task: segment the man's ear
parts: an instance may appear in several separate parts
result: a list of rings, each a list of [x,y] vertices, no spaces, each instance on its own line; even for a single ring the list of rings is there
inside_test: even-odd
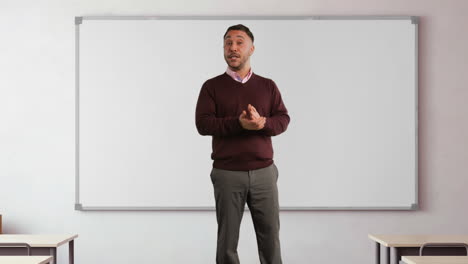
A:
[[[250,49],[250,55],[252,55],[254,53],[255,47],[252,43],[252,47]]]

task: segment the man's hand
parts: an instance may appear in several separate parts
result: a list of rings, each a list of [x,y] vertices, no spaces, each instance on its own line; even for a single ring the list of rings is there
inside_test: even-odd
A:
[[[239,120],[243,128],[249,130],[259,130],[263,128],[265,124],[266,120],[266,118],[261,116],[253,106],[249,104],[248,107],[248,113],[244,110],[239,117]]]
[[[252,121],[253,120],[261,117],[260,115],[255,108],[256,107],[253,107],[250,103],[248,106],[247,112],[248,110],[248,115]]]

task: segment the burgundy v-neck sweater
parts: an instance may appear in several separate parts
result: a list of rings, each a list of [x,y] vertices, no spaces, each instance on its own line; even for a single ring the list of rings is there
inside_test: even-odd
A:
[[[195,119],[198,132],[202,135],[212,135],[212,151],[213,167],[226,170],[245,171],[267,167],[273,163],[273,150],[271,136],[279,135],[287,129],[290,119],[278,88],[272,80],[253,73],[249,80],[245,83],[238,82],[232,79],[226,72],[206,81],[201,88],[196,108]],[[240,124],[239,117],[243,110],[247,110],[248,103],[253,105],[261,116],[267,117],[264,128],[260,130],[246,130]]]

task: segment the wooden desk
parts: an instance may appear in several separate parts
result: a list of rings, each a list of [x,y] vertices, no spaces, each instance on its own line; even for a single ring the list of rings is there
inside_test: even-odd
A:
[[[79,235],[43,235],[21,234],[2,234],[0,237],[0,243],[26,243],[30,245],[31,249],[31,255],[50,256],[54,257],[52,263],[56,264],[57,252],[57,248],[65,243],[69,243],[69,264],[74,264],[74,241]],[[26,255],[26,249],[19,247],[0,247],[0,255]]]
[[[0,264],[43,264],[52,263],[53,257],[49,256],[0,256]]]
[[[368,237],[376,243],[375,259],[377,264],[381,264],[381,246],[385,247],[387,255],[385,262],[387,264],[393,263],[394,264],[398,264],[401,259],[401,256],[419,256],[419,248],[426,243],[468,243],[468,235],[381,235],[369,234]],[[435,256],[439,255],[440,256],[466,256],[466,252],[465,248],[456,247],[452,248],[429,248],[425,249],[426,255]]]
[[[468,256],[403,256],[402,259],[406,264],[468,264]]]

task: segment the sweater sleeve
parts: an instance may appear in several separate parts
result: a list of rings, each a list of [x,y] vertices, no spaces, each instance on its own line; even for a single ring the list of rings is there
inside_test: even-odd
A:
[[[283,102],[281,94],[275,82],[271,80],[271,84],[273,89],[272,100],[272,108],[270,116],[266,118],[266,122],[264,126],[260,131],[261,134],[268,136],[275,136],[280,134],[284,132],[287,128],[290,121],[290,116],[288,115],[288,111],[285,106]]]
[[[224,136],[231,136],[240,134],[244,130],[239,121],[237,116],[227,117],[216,117],[216,106],[213,94],[206,82],[205,82],[202,87],[200,91],[196,107],[195,115],[195,119],[196,125],[198,131],[201,135]]]

